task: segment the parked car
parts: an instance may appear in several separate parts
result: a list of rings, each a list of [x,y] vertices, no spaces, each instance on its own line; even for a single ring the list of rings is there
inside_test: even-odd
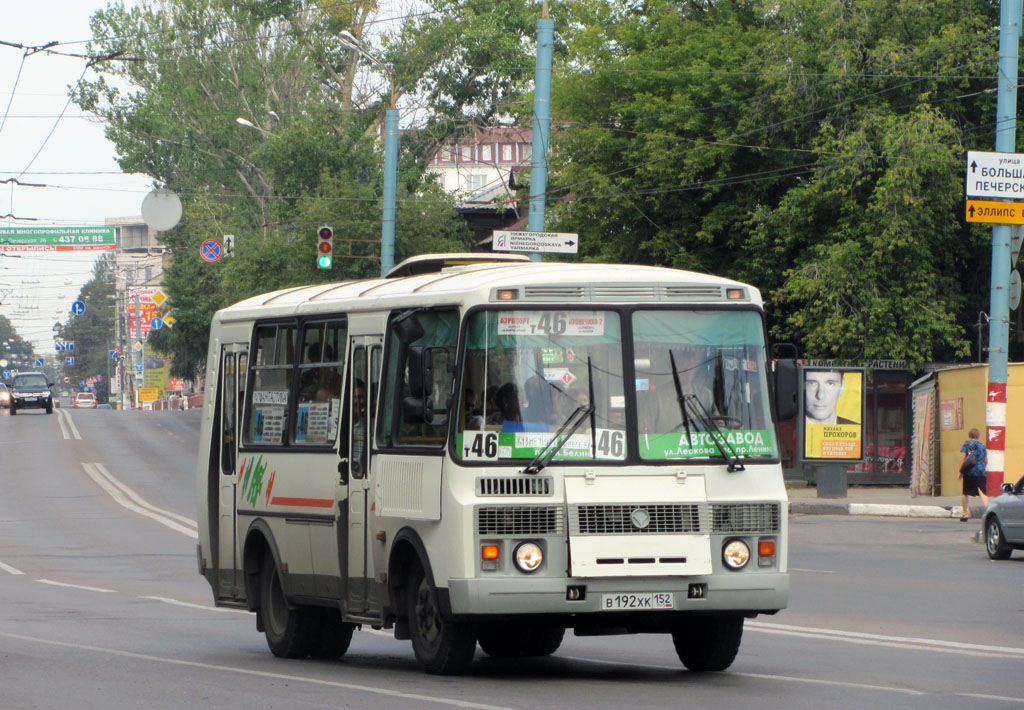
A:
[[[75,395],[74,402],[74,408],[97,408],[97,401],[94,395],[90,392],[80,392]]]
[[[10,405],[11,415],[16,415],[19,410],[31,408],[45,409],[47,415],[53,412],[53,397],[50,389],[53,385],[47,381],[45,374],[37,372],[17,373],[13,378],[11,385],[11,401]]]
[[[1024,476],[1016,484],[1004,483],[1002,487],[1002,495],[991,499],[983,514],[983,526],[986,548],[989,558],[995,560],[1007,560],[1011,555],[1013,549],[1024,550]]]
[[[9,389],[5,383],[0,382],[0,408],[9,408],[11,401],[11,394]]]

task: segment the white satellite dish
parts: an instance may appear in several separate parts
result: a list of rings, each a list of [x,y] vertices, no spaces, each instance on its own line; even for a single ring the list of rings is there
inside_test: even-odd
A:
[[[148,226],[157,231],[168,231],[178,224],[182,215],[182,203],[176,194],[170,190],[159,188],[151,191],[143,200],[141,210],[143,219]]]

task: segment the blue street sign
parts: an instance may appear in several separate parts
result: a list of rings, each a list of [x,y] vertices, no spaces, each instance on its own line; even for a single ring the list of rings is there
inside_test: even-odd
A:
[[[73,341],[70,341],[66,342],[66,350],[70,351],[74,351],[75,347],[74,348],[75,344]]]
[[[152,319],[151,324],[151,330],[159,330],[163,326],[164,322],[161,318],[157,317]]]
[[[56,341],[55,344],[56,351],[60,352],[63,351],[74,351],[74,341]]]
[[[11,376],[11,372],[12,371],[4,369],[2,373],[3,378],[10,378]]]
[[[40,357],[35,359],[35,366],[38,367],[43,367],[44,365],[44,358]]]
[[[78,315],[82,314],[85,310],[85,306],[84,302],[79,300],[74,302],[71,307],[72,313]]]
[[[72,356],[70,356],[65,358],[65,364],[70,366],[75,364],[75,358]]]
[[[143,364],[141,363],[137,363],[135,367],[136,371],[140,371],[140,373],[143,369]]]
[[[119,354],[120,354],[118,349],[113,349],[108,351],[110,359],[115,360],[119,359]]]

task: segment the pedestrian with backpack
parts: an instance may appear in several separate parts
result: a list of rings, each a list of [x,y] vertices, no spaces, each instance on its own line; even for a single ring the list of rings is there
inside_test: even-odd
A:
[[[961,522],[967,522],[970,517],[968,502],[968,496],[980,496],[983,505],[988,506],[988,497],[986,493],[986,475],[987,453],[985,445],[979,441],[979,432],[977,428],[972,428],[969,432],[969,438],[963,445],[961,449],[959,476],[963,481],[962,490],[962,513]]]

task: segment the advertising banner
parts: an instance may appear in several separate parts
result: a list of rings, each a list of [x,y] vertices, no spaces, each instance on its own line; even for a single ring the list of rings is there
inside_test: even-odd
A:
[[[116,250],[115,227],[19,227],[0,227],[0,252],[40,252]]]
[[[137,288],[129,289],[128,301],[129,321],[129,336],[132,340],[137,338],[137,323],[140,319],[136,316],[136,296],[138,296],[139,306],[141,317],[142,339],[146,339],[150,333],[153,319],[160,315],[160,308],[154,300],[154,296],[161,289],[155,288]]]
[[[933,410],[935,395],[934,388],[914,393],[913,412],[913,437],[912,442],[913,452],[911,474],[911,489],[914,496],[930,495],[933,484],[933,459],[932,452],[934,444],[933,419]]]
[[[801,398],[803,413],[803,460],[825,462],[850,462],[863,460],[865,373],[864,368],[834,368],[828,369],[802,368],[801,384],[803,392]]]

